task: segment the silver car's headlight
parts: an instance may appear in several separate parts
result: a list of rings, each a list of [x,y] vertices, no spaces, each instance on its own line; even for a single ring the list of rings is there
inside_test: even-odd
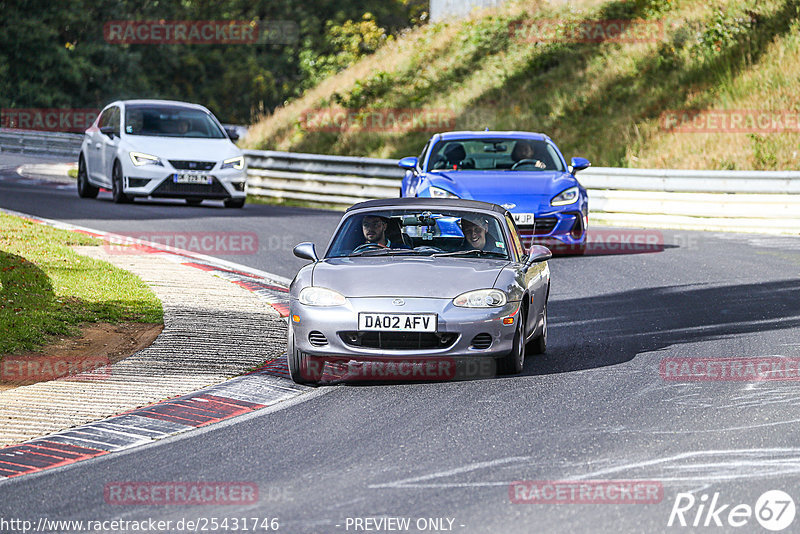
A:
[[[457,195],[439,187],[432,186],[428,189],[432,198],[459,198]]]
[[[139,166],[151,164],[151,165],[164,166],[159,157],[147,154],[136,152],[130,152],[130,156],[131,160],[135,166]]]
[[[346,298],[341,294],[336,291],[326,288],[313,286],[304,288],[300,293],[299,298],[300,303],[310,306],[337,306],[346,304]]]
[[[499,307],[505,305],[507,301],[507,296],[503,291],[496,289],[483,289],[466,292],[458,296],[453,300],[453,304],[459,307],[478,308]]]
[[[243,169],[244,165],[244,156],[239,156],[237,157],[231,158],[224,160],[222,164],[221,169],[233,168],[234,169],[239,170]]]
[[[558,195],[554,197],[551,201],[551,206],[559,206],[572,204],[578,201],[579,195],[579,191],[578,187],[572,187],[567,189]]]

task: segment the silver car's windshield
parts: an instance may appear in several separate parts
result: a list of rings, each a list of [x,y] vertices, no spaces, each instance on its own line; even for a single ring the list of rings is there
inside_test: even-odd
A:
[[[125,108],[125,133],[129,135],[194,138],[222,139],[227,137],[209,113],[199,109],[177,106],[147,104],[143,105],[130,104]]]
[[[484,213],[459,210],[430,210],[408,209],[404,210],[379,210],[351,215],[346,219],[333,241],[327,257],[394,255],[443,255],[455,257],[480,257],[509,259],[509,249],[501,223],[496,217]]]
[[[430,171],[490,170],[521,171],[564,171],[562,160],[553,146],[544,140],[536,139],[488,138],[451,139],[438,141],[432,149],[428,166]]]

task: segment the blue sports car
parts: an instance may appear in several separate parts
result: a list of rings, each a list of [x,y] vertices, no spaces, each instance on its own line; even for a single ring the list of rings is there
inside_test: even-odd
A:
[[[473,199],[501,205],[512,213],[525,244],[546,244],[556,252],[582,254],[585,249],[588,218],[588,194],[575,177],[575,173],[592,165],[586,158],[574,157],[568,166],[562,154],[550,138],[544,134],[524,132],[462,131],[435,134],[424,147],[419,157],[407,157],[400,160],[398,165],[406,170],[401,189],[400,197],[420,197]]]

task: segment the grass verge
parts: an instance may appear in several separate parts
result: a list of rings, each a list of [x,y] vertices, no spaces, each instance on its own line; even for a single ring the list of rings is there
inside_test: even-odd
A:
[[[117,323],[126,322],[163,323],[163,313],[161,303],[147,286],[135,275],[106,263],[79,255],[69,247],[75,245],[100,245],[102,241],[78,233],[53,228],[0,212],[0,356],[31,350],[36,350],[59,337],[78,335],[80,324],[99,322]]]

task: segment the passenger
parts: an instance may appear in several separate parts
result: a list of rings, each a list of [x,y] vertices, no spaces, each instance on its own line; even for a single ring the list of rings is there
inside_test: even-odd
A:
[[[489,226],[489,218],[484,216],[475,215],[468,217],[461,217],[461,226],[465,239],[465,243],[467,250],[476,249],[492,252],[504,253],[506,252],[494,242],[487,239],[487,236],[491,237],[488,232]]]
[[[525,160],[526,160],[533,164],[536,168],[545,169],[546,165],[544,162],[536,158],[535,150],[530,142],[523,140],[517,141],[513,150],[512,149],[511,157],[515,165],[516,164]]]

